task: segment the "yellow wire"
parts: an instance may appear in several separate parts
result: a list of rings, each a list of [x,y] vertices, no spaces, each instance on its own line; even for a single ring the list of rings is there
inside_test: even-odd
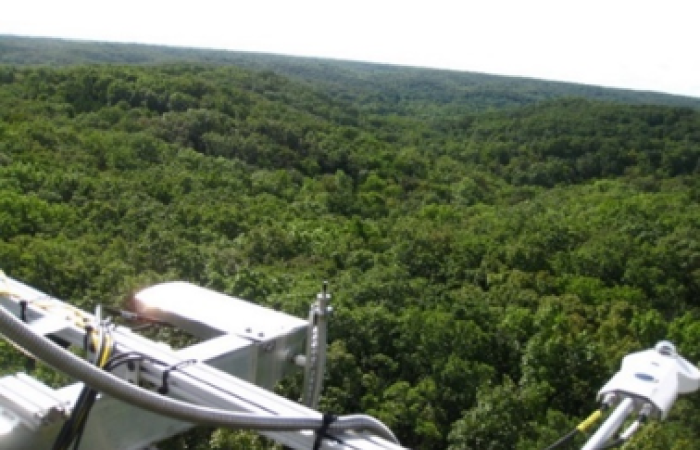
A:
[[[576,427],[578,431],[583,433],[584,432],[594,423],[599,419],[602,415],[603,414],[601,410],[598,410],[593,413],[586,419],[583,421]]]
[[[98,365],[100,368],[104,368],[111,355],[112,347],[112,339],[110,335],[109,334],[105,336],[105,343],[106,347],[101,359],[100,360]]]
[[[101,368],[105,366],[112,352],[113,340],[110,335],[106,334],[105,337],[105,343],[106,347],[104,351],[98,361],[96,361],[96,365]],[[98,351],[98,345],[99,343],[97,333],[94,329],[90,335],[93,347]]]
[[[105,338],[104,343],[105,346],[99,359],[97,362],[98,367],[104,368],[111,355],[112,350],[113,340],[109,334],[107,334],[103,337]],[[79,412],[79,415],[73,425],[73,434],[85,419],[86,421],[87,410],[83,410]],[[96,349],[97,349],[97,340],[96,333],[94,330],[91,336]],[[70,444],[63,449],[67,449],[70,445]],[[104,333],[104,329],[102,332]]]

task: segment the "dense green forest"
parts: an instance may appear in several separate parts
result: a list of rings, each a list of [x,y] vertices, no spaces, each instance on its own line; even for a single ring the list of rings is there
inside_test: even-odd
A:
[[[459,85],[458,74],[425,71],[413,87],[406,85],[420,71],[408,68],[393,89],[407,98],[381,97],[381,83],[312,82],[314,78],[243,65],[157,61],[149,65],[0,66],[0,267],[9,275],[84,308],[100,303],[119,304],[133,291],[156,281],[182,279],[303,316],[323,280],[329,280],[334,301],[328,376],[321,409],[338,413],[363,412],[376,416],[392,428],[407,447],[425,449],[542,449],[594,410],[596,393],[618,368],[622,355],[652,346],[658,339],[669,338],[692,363],[700,362],[700,241],[700,112],[688,98],[679,106],[643,104],[645,96],[624,103],[626,93],[607,102],[546,92],[518,97],[531,89],[509,78],[495,94],[485,85],[465,86],[479,94],[453,102],[444,80]],[[700,395],[680,399],[667,423],[649,425],[627,449],[692,449],[700,437]],[[160,448],[267,448],[271,445],[250,435],[226,431],[199,430],[168,442]],[[23,359],[2,341],[0,359],[3,374],[23,369]],[[509,82],[516,100],[502,102]],[[279,389],[295,396],[294,381]],[[354,79],[361,70],[355,67],[343,76]]]
[[[260,71],[266,71],[292,79],[313,88],[322,88],[329,97],[383,114],[393,113],[429,119],[454,115],[464,110],[480,111],[525,105],[540,101],[569,96],[631,104],[656,104],[670,106],[685,106],[700,109],[700,99],[649,92],[632,91],[577,84],[484,74],[311,58],[305,58],[255,53],[182,48],[134,44],[124,44],[21,37],[0,35],[0,64],[19,65],[62,66],[80,64],[117,64],[146,65],[179,63],[215,65],[228,65]]]

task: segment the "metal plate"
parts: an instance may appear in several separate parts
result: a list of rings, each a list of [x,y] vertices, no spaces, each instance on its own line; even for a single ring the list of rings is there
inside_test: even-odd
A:
[[[251,303],[245,300],[226,295],[185,282],[170,282],[156,285],[141,291],[135,295],[134,299],[138,310],[145,315],[169,322],[199,337],[207,338],[217,334],[231,333],[255,341],[269,340],[306,326],[307,322],[301,319]]]

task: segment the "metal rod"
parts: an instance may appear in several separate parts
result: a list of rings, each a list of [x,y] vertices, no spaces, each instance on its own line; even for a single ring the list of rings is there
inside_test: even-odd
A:
[[[632,411],[634,400],[628,397],[623,400],[609,417],[599,428],[582,449],[583,450],[596,450],[601,448],[622,425]]]

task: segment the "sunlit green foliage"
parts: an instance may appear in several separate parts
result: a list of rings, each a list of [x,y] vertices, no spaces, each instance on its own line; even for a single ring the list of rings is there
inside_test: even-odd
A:
[[[405,445],[416,448],[543,448],[595,408],[595,395],[626,353],[650,346],[663,337],[673,339],[692,362],[699,362],[700,224],[700,113],[692,108],[602,103],[579,99],[561,99],[479,113],[479,109],[421,96],[422,85],[401,87],[435,113],[427,120],[415,102],[402,106],[397,98],[358,100],[364,92],[354,84],[312,84],[277,72],[185,64],[146,67],[88,66],[57,68],[0,67],[0,267],[13,277],[89,309],[99,302],[119,304],[133,291],[160,280],[183,279],[303,316],[323,280],[329,280],[334,295],[327,385],[321,408],[337,413],[368,412],[390,424]],[[700,437],[697,399],[680,402],[671,427],[652,427],[642,433],[637,448],[686,448]],[[270,448],[267,442],[248,434],[200,430],[169,442],[161,448]],[[23,360],[0,342],[3,372],[20,370]],[[293,393],[294,379],[284,389]]]

